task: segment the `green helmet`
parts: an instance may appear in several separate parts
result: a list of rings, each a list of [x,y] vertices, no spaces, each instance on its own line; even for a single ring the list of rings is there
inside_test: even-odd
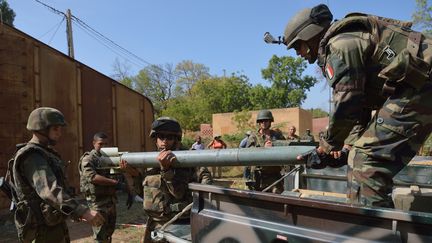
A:
[[[155,138],[158,132],[164,132],[171,133],[177,135],[178,140],[180,141],[182,137],[182,130],[178,121],[173,118],[169,117],[160,117],[153,122],[151,128],[150,136],[151,138]]]
[[[66,126],[66,121],[65,123],[64,115],[58,110],[53,108],[47,107],[41,107],[36,109],[31,112],[28,118],[27,126],[26,128],[30,131],[39,131],[47,129],[51,126],[58,125],[62,126]]]
[[[260,110],[258,114],[256,120],[257,124],[260,120],[271,120],[271,122],[274,122],[274,119],[271,111],[267,110]]]
[[[333,16],[328,7],[324,4],[320,4],[312,8],[307,8],[302,10],[293,17],[288,23],[285,29],[283,44],[287,45],[288,49],[292,47],[295,42],[299,40],[307,41],[311,39],[317,35],[326,28],[330,26]]]

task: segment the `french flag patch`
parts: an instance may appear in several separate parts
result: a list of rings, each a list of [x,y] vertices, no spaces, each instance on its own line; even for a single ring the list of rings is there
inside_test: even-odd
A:
[[[327,63],[325,69],[326,74],[327,78],[331,80],[332,78],[333,80],[334,75],[334,71],[331,65],[328,64],[330,63]]]

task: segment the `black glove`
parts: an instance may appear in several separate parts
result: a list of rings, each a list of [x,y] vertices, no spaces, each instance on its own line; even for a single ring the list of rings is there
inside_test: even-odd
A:
[[[350,150],[344,147],[343,147],[341,151],[341,155],[340,157],[336,159],[329,155],[326,156],[326,164],[331,167],[334,168],[342,167],[343,166],[347,164],[348,155]]]
[[[300,155],[303,160],[306,161],[306,167],[308,168],[317,169],[321,169],[326,167],[326,165],[327,164],[323,163],[323,159],[325,159],[325,155],[320,155],[318,154],[316,149],[313,149]]]
[[[134,202],[134,194],[130,192],[128,192],[128,194],[126,204],[128,210],[129,210]]]
[[[316,149],[307,152],[300,155],[306,162],[306,166],[307,168],[318,169],[322,169],[328,166],[335,168],[337,168],[343,166],[347,164],[347,162],[349,151],[346,147],[341,150],[341,155],[339,158],[335,159],[333,156],[326,154],[321,155],[317,153]]]

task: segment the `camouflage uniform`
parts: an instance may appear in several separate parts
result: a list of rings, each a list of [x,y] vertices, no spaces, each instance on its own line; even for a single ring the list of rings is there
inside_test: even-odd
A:
[[[421,34],[392,24],[387,20],[380,19],[374,16],[352,15],[334,23],[321,40],[318,60],[333,91],[335,107],[326,136],[321,140],[320,145],[328,153],[333,150],[340,150],[344,144],[352,144],[353,148],[349,154],[348,164],[350,168],[349,177],[350,197],[354,203],[379,206],[392,206],[390,195],[393,185],[393,177],[410,161],[432,130],[432,86],[430,75],[432,56],[432,41]],[[370,121],[371,109],[378,110]]]
[[[77,218],[84,214],[89,208],[79,203],[68,194],[64,173],[65,165],[58,154],[51,149],[31,141],[16,152],[12,169],[12,174],[17,194],[17,208],[15,214],[15,221],[20,241],[25,242],[70,242],[68,230],[65,220],[68,215]]]
[[[143,208],[148,217],[146,224],[144,235],[144,242],[152,242],[150,234],[153,230],[159,228],[181,211],[189,204],[192,203],[192,195],[188,188],[188,183],[197,182],[204,184],[213,184],[212,176],[206,167],[201,167],[197,169],[191,168],[171,168],[163,172],[160,168],[148,168],[144,173],[144,180],[142,181],[143,195]],[[179,220],[189,220],[189,213],[185,213]]]
[[[111,177],[109,169],[99,169],[100,165],[99,164],[101,154],[94,149],[90,152],[86,152],[81,158],[79,163],[80,181],[81,192],[85,193],[87,202],[90,208],[101,213],[105,221],[103,225],[98,227],[94,226],[92,227],[93,231],[93,237],[96,242],[111,242],[111,237],[115,229],[116,219],[116,204],[117,200],[116,195],[116,185],[96,185],[91,182],[93,178],[96,174],[109,178]]]
[[[250,188],[254,190],[261,191],[265,189],[265,188],[269,186],[281,177],[281,166],[252,166],[251,169],[253,177],[255,182],[254,186]],[[248,138],[246,147],[264,147],[267,135],[261,134],[261,130],[258,130],[256,134],[251,134]],[[270,138],[272,141],[277,140],[285,140],[282,134],[271,129],[270,130]],[[280,182],[272,188],[272,192],[277,193],[281,193],[283,190],[283,184],[284,183]]]
[[[26,128],[33,133],[33,137],[29,142],[18,149],[13,159],[9,161],[8,166],[7,177],[15,192],[13,194],[13,201],[16,205],[15,216],[15,223],[20,241],[25,242],[70,242],[69,235],[65,219],[69,216],[76,218],[82,217],[89,209],[72,198],[69,193],[64,172],[65,164],[61,159],[58,153],[49,147],[56,143],[57,139],[51,138],[49,134],[51,126],[66,126],[63,114],[59,111],[53,108],[47,107],[41,107],[32,111],[29,116]],[[46,138],[41,140],[38,136]]]
[[[192,202],[192,195],[188,188],[188,183],[193,182],[199,182],[208,184],[212,184],[212,178],[210,173],[207,168],[176,168],[170,167],[163,171],[160,166],[156,168],[148,168],[140,173],[143,178],[142,182],[143,202],[143,206],[144,210],[148,216],[144,233],[144,242],[152,242],[151,236],[151,232],[156,229],[161,227],[180,212],[188,205]],[[182,131],[180,125],[175,119],[168,117],[160,117],[152,123],[152,129],[150,133],[150,137],[156,140],[157,145],[158,133],[168,133],[176,137],[171,147],[163,148],[169,150],[178,150],[181,146],[181,142]],[[182,215],[179,220],[189,220],[189,212]],[[135,184],[138,179],[134,179]],[[187,150],[185,147],[181,150]],[[141,190],[135,190],[138,192]]]

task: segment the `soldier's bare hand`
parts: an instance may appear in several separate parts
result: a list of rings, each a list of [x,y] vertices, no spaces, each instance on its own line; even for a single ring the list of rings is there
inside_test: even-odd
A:
[[[273,145],[272,146],[272,141],[270,140],[266,140],[264,144],[264,147],[272,147]]]
[[[176,158],[174,154],[173,154],[171,150],[162,150],[157,157],[157,159],[159,162],[161,169],[165,170],[169,169],[172,165],[172,164],[176,162]]]
[[[121,169],[126,169],[124,170],[128,169],[129,166],[126,160],[122,159],[121,160],[119,164],[119,165]]]

